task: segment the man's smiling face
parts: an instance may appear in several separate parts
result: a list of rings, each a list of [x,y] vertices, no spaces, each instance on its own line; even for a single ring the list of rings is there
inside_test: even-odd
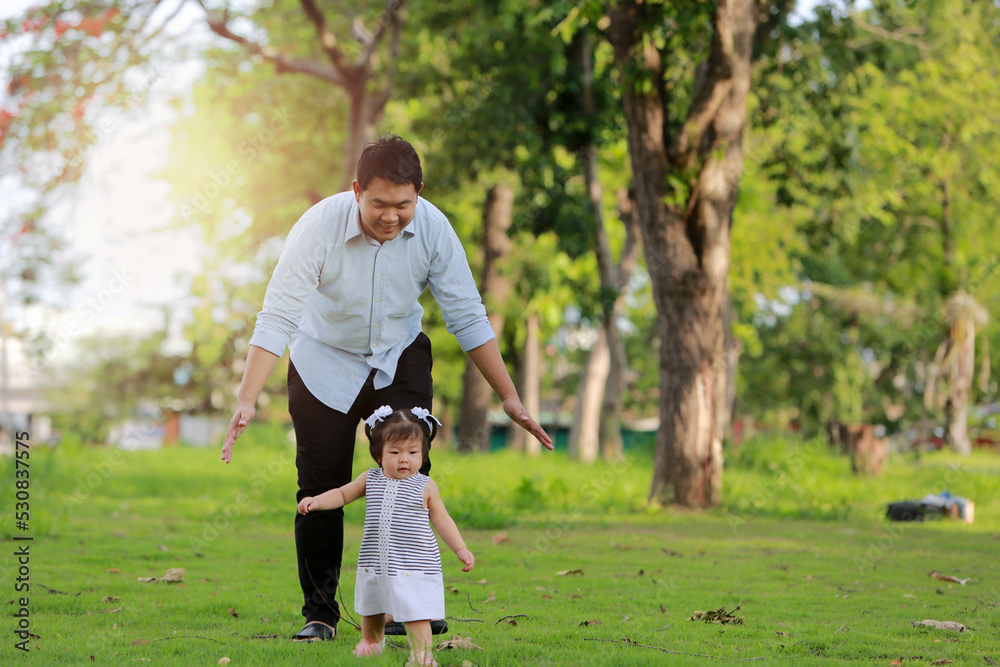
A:
[[[418,195],[422,185],[418,188],[411,183],[399,184],[380,178],[373,178],[366,190],[361,190],[359,182],[355,179],[353,186],[355,197],[359,205],[360,220],[363,230],[366,234],[380,243],[384,243],[397,237],[413,219]]]

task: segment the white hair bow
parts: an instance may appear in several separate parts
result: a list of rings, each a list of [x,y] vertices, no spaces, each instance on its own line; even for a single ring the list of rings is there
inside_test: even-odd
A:
[[[374,413],[365,420],[365,422],[369,429],[373,429],[377,422],[382,422],[387,417],[392,414],[393,410],[389,405],[383,405],[374,411]]]
[[[410,410],[417,418],[425,422],[432,434],[434,433],[434,428],[429,421],[433,419],[440,427],[442,423],[425,408],[419,407],[414,407]]]

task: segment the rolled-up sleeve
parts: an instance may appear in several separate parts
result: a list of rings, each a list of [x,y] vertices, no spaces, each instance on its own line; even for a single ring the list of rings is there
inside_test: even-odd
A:
[[[315,209],[311,209],[303,215],[290,232],[266,291],[262,310],[258,313],[253,335],[249,344],[261,348],[278,356],[282,356],[302,317],[306,300],[317,290],[325,258],[324,244],[315,230]]]
[[[429,284],[432,295],[441,308],[447,331],[456,337],[462,349],[467,352],[495,338],[462,245],[451,226],[445,221],[434,245],[429,276]]]

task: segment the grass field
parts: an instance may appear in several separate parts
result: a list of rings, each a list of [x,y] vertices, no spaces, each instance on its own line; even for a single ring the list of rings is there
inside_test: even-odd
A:
[[[448,665],[646,665],[748,661],[778,664],[931,664],[947,658],[957,665],[1000,663],[1000,458],[982,453],[961,462],[946,454],[894,457],[885,475],[873,480],[851,476],[848,463],[814,443],[757,441],[728,457],[724,506],[705,512],[647,506],[650,458],[638,453],[622,464],[584,467],[555,452],[533,461],[502,453],[470,458],[434,451],[434,476],[478,563],[465,575],[450,552],[444,552],[450,632],[468,637],[484,651],[449,650],[437,656]],[[214,665],[225,655],[236,665],[356,665],[350,652],[359,635],[344,619],[336,642],[304,645],[286,641],[301,625],[292,526],[294,507],[294,453],[280,427],[259,426],[242,439],[230,466],[220,464],[217,451],[181,448],[139,453],[71,446],[31,450],[31,528],[23,533],[13,530],[14,464],[0,460],[3,484],[3,599],[10,602],[0,662],[23,659],[36,664],[125,664]],[[885,503],[945,490],[977,500],[976,523],[888,524],[882,518]],[[30,653],[16,650],[17,570],[15,533],[30,536]],[[349,509],[341,596],[351,610],[354,572],[364,510],[360,502]],[[694,611],[737,606],[745,624],[720,625],[688,620]],[[910,625],[925,619],[959,621],[971,630],[960,634]],[[139,577],[160,577],[169,567],[186,569],[183,584],[141,583]],[[407,652],[394,650],[370,664],[403,664]],[[962,586],[928,576],[934,571],[971,580]],[[356,471],[369,465],[359,457]]]

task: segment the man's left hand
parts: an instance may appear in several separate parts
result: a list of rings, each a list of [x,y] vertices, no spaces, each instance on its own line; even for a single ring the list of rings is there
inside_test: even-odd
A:
[[[529,432],[534,437],[549,450],[553,450],[554,448],[552,439],[540,425],[534,420],[517,397],[512,397],[503,401],[503,408],[505,412],[512,421]]]

